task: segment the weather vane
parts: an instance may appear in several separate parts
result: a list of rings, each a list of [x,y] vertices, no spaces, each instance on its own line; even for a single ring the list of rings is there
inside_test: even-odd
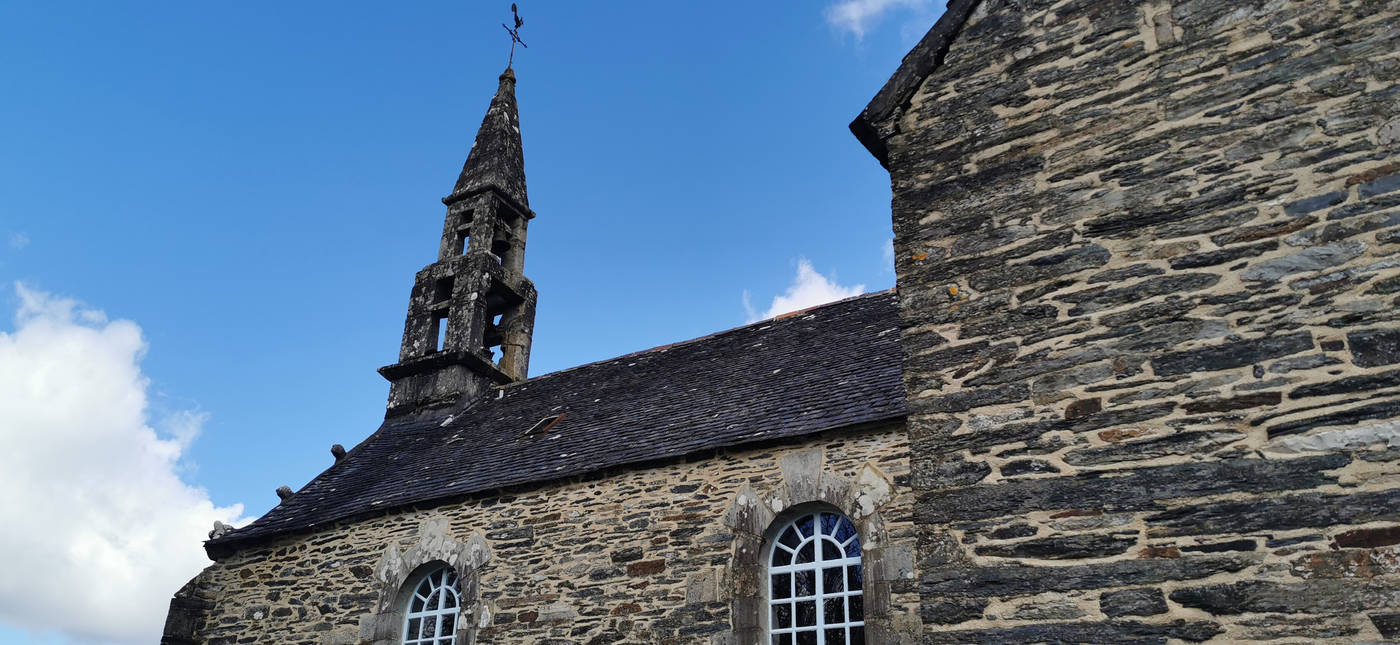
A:
[[[513,64],[513,57],[515,46],[517,43],[526,48],[529,47],[519,38],[518,31],[524,24],[524,20],[519,16],[516,4],[512,3],[511,8],[514,19],[514,28],[510,27],[503,23],[502,25],[510,35],[512,39],[510,54],[507,67],[511,68]]]

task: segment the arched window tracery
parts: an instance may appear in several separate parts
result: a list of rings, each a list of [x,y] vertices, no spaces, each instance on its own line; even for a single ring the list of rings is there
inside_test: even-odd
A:
[[[857,529],[847,517],[833,510],[820,510],[799,514],[781,528],[773,539],[768,561],[769,638],[771,645],[865,645],[863,574],[861,566],[861,542]]]
[[[455,645],[461,598],[461,585],[457,574],[451,567],[443,566],[426,573],[409,598],[404,616],[403,645]]]

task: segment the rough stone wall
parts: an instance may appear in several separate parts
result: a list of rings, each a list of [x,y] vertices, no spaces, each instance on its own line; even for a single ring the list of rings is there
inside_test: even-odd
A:
[[[390,603],[385,598],[418,562],[412,553],[445,553],[441,559],[472,560],[480,607],[464,606],[463,619],[486,626],[475,634],[476,643],[757,643],[732,635],[732,607],[755,608],[733,600],[746,592],[735,585],[736,518],[756,498],[765,505],[803,502],[800,480],[848,482],[848,515],[879,514],[882,536],[865,537],[869,551],[883,555],[871,570],[886,578],[890,601],[887,643],[915,643],[920,630],[913,566],[915,548],[905,432],[903,425],[862,432],[829,435],[786,446],[733,451],[710,458],[627,471],[592,480],[561,483],[442,506],[385,515],[244,550],[212,565],[181,592],[208,600],[188,642],[167,636],[167,642],[316,644],[396,643],[401,621],[381,619]]]
[[[1400,136],[1400,2],[1371,0],[985,0],[902,112],[883,126],[889,148],[920,559],[924,642],[1365,640],[1400,637]]]

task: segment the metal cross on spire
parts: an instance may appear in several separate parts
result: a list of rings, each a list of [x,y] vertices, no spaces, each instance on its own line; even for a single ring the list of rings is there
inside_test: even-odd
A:
[[[507,67],[508,69],[512,67],[514,50],[517,43],[526,48],[529,47],[519,38],[518,31],[524,24],[524,20],[519,16],[516,4],[512,3],[511,8],[514,18],[514,26],[513,28],[503,23],[502,25],[510,35],[512,39],[510,54]]]

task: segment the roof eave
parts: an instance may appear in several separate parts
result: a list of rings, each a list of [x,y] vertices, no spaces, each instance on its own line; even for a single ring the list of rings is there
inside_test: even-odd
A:
[[[819,428],[800,433],[712,447],[640,461],[619,463],[600,468],[570,473],[547,479],[520,481],[493,488],[459,492],[440,497],[417,500],[347,515],[319,524],[252,535],[242,536],[236,531],[225,536],[206,540],[203,546],[209,559],[216,562],[243,550],[259,547],[288,536],[310,533],[343,523],[396,512],[415,507],[433,507],[503,490],[516,490],[547,485],[561,481],[599,476],[618,471],[642,469],[668,463],[681,462],[715,454],[721,451],[790,444],[828,433],[858,433],[876,430],[907,420],[907,410],[896,413],[875,416],[864,420]]]
[[[945,12],[914,48],[904,57],[900,66],[848,128],[884,168],[889,169],[886,136],[881,134],[881,125],[890,119],[896,111],[907,104],[923,80],[941,64],[948,50],[981,0],[949,0]]]

